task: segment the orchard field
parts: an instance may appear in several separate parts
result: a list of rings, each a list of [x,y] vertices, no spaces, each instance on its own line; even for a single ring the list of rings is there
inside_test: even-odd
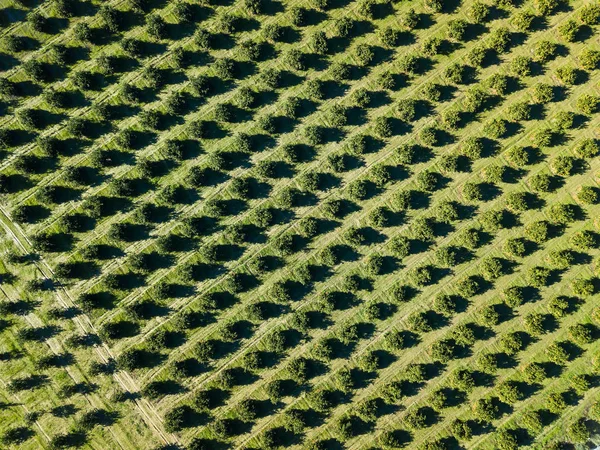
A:
[[[7,449],[178,449],[433,450],[588,449],[600,443],[600,3],[587,0],[200,0],[0,0],[0,446]]]

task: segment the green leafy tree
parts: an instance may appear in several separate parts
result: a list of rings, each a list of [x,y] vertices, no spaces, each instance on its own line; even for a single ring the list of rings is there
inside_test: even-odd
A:
[[[558,155],[551,161],[550,166],[551,170],[556,174],[566,177],[571,175],[574,169],[575,165],[575,161],[572,156],[564,155]]]
[[[573,19],[567,20],[558,27],[558,31],[562,38],[568,42],[574,42],[580,30],[580,24]]]
[[[512,332],[505,335],[500,338],[500,344],[502,348],[506,353],[510,355],[514,355],[519,352],[525,348],[526,344],[521,334],[514,332]]]
[[[525,297],[525,289],[519,286],[512,286],[503,290],[502,292],[505,303],[512,308],[515,308],[521,305],[527,301]]]
[[[552,15],[557,9],[561,4],[560,0],[535,0],[534,5],[537,11],[541,16],[545,16]]]
[[[465,66],[459,63],[453,63],[445,69],[444,73],[444,77],[449,81],[455,84],[464,84],[467,80],[467,71]]]
[[[520,386],[517,382],[510,380],[506,380],[498,385],[497,390],[498,395],[501,401],[508,404],[512,405],[524,399],[526,394],[521,390]]]
[[[579,60],[583,68],[587,70],[593,70],[597,69],[600,63],[600,51],[591,49],[584,49],[579,56]]]
[[[509,192],[505,197],[507,206],[513,211],[517,212],[521,212],[526,211],[532,208],[530,199],[532,198],[528,193],[524,192]]]
[[[587,442],[590,438],[591,434],[587,427],[586,422],[584,418],[580,418],[568,425],[567,429],[567,433],[570,439],[574,442],[579,443],[583,443]]]
[[[406,413],[404,418],[404,422],[408,429],[412,430],[416,430],[421,429],[426,427],[428,422],[428,418],[423,409],[417,408],[411,410]]]
[[[480,420],[487,422],[491,422],[499,418],[501,414],[499,407],[495,398],[488,397],[479,399],[472,404],[472,410],[475,417]]]
[[[191,407],[186,405],[182,405],[174,408],[167,412],[164,417],[164,423],[165,429],[169,432],[174,432],[179,431],[189,426],[191,417],[193,417],[195,412]]]
[[[570,66],[561,66],[563,67],[558,67],[555,71],[556,76],[566,85],[575,85],[579,80],[579,75],[577,71],[574,67]]]
[[[531,30],[533,24],[536,16],[532,11],[528,10],[521,10],[523,11],[518,11],[513,15],[512,19],[512,23],[518,31],[522,32],[526,32]]]
[[[567,407],[567,403],[563,394],[561,393],[555,392],[549,394],[546,401],[546,407],[550,412],[559,414],[563,412]]]
[[[538,266],[530,268],[527,272],[527,277],[529,282],[532,286],[540,288],[546,286],[550,283],[552,273],[550,269],[544,267]]]
[[[577,193],[577,197],[580,202],[587,204],[597,204],[600,200],[600,190],[593,186],[581,186]]]
[[[554,90],[552,86],[544,83],[537,83],[533,88],[532,95],[533,99],[536,103],[543,104],[551,103],[554,99]]]
[[[549,311],[555,318],[559,319],[564,317],[570,313],[571,307],[568,298],[563,296],[558,296],[550,299],[547,306]]]
[[[419,25],[420,17],[413,8],[408,8],[400,17],[400,22],[401,26],[408,30],[413,30]]]
[[[531,75],[532,71],[532,61],[529,57],[525,56],[517,56],[510,62],[510,69],[512,73],[516,76],[521,77],[527,77]]]
[[[522,372],[523,377],[527,382],[532,383],[541,383],[547,378],[548,374],[545,365],[537,362],[531,362],[523,367]]]
[[[498,95],[504,95],[508,92],[509,84],[509,78],[507,75],[499,73],[494,73],[486,80],[486,84]]]
[[[450,425],[450,431],[453,436],[457,439],[461,441],[467,441],[471,439],[473,435],[474,431],[473,427],[470,422],[465,420],[459,419],[454,419]]]
[[[583,345],[593,343],[596,339],[594,334],[596,330],[591,326],[587,324],[574,324],[568,328],[569,335],[573,338],[573,340],[579,344]]]
[[[393,136],[394,132],[393,124],[391,118],[383,116],[380,116],[375,119],[373,127],[373,132],[378,136],[382,138],[389,138]]]
[[[552,235],[552,228],[550,223],[544,220],[532,222],[526,225],[524,231],[525,236],[530,240],[536,243],[540,244],[550,239]]]
[[[504,119],[500,118],[493,118],[484,124],[483,130],[486,135],[495,138],[501,138],[505,136],[508,130],[507,123]]]
[[[598,112],[599,107],[600,103],[600,97],[590,94],[582,94],[577,100],[576,106],[578,110],[582,112],[583,114],[590,115]]]
[[[472,22],[477,23],[482,23],[486,22],[489,11],[489,7],[487,4],[479,2],[480,1],[476,1],[471,3],[467,12],[467,15]]]
[[[481,260],[480,267],[481,272],[484,278],[489,281],[495,280],[501,276],[505,273],[505,268],[503,263],[500,258],[492,257],[488,257]]]
[[[451,339],[443,339],[433,343],[430,347],[429,353],[433,360],[438,361],[442,363],[446,363],[454,358],[455,352],[455,341]]]
[[[582,7],[580,11],[579,16],[580,20],[585,24],[591,26],[597,24],[600,18],[600,6],[594,4],[590,4]]]
[[[499,54],[507,52],[511,45],[511,34],[507,27],[498,27],[491,32],[488,38],[487,43],[488,46]]]
[[[531,109],[530,105],[526,102],[517,102],[519,103],[514,103],[510,105],[507,111],[507,115],[509,120],[517,122],[528,120],[530,120],[531,116]]]
[[[403,430],[394,430],[392,431],[384,431],[378,436],[378,440],[379,444],[385,448],[389,448],[390,449],[403,447],[406,443],[409,437],[408,433]]]
[[[505,241],[503,248],[503,252],[507,255],[514,258],[521,258],[527,254],[527,250],[526,241],[522,238],[510,238]]]
[[[586,250],[593,248],[597,245],[598,241],[598,237],[596,233],[588,230],[583,230],[575,233],[571,236],[571,243],[577,248]]]
[[[568,268],[575,263],[575,255],[572,251],[568,250],[556,250],[549,253],[547,257],[547,261],[553,266],[558,269],[564,270]]]
[[[536,43],[534,50],[534,56],[535,60],[541,63],[545,63],[550,61],[556,58],[558,53],[558,45],[554,42],[546,40],[541,40]]]
[[[571,385],[575,391],[578,395],[585,395],[592,387],[592,381],[588,375],[584,374],[576,374],[571,377],[569,381]]]
[[[344,441],[345,441],[357,436],[362,433],[362,422],[357,416],[353,415],[344,415],[337,420],[335,424],[335,430],[337,435]]]
[[[589,138],[585,138],[578,142],[575,146],[574,150],[577,156],[581,158],[587,159],[591,158],[595,156],[599,153],[600,149],[597,141]]]
[[[466,369],[458,369],[450,374],[449,381],[450,386],[468,393],[472,391],[476,387],[476,383],[473,374],[470,370]]]
[[[433,268],[428,265],[424,265],[426,266],[417,267],[412,270],[409,274],[409,279],[414,286],[418,287],[422,287],[431,284],[433,280]]]
[[[519,442],[515,433],[511,430],[504,429],[496,432],[496,444],[498,449],[503,450],[517,450],[519,447]]]
[[[592,295],[596,292],[596,279],[591,279],[579,278],[571,281],[571,287],[574,294],[584,297],[588,297]]]
[[[546,347],[546,355],[550,361],[560,365],[564,365],[571,359],[571,355],[567,349],[565,343],[558,341],[560,342],[555,342]]]

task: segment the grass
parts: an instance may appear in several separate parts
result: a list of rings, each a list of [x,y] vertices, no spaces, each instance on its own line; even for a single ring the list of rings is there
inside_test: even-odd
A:
[[[305,217],[324,217],[322,205],[326,200],[347,198],[350,181],[366,179],[379,164],[397,166],[396,151],[400,144],[418,142],[420,130],[437,125],[443,112],[461,105],[470,86],[458,85],[451,100],[434,105],[434,113],[410,123],[410,131],[382,140],[381,150],[361,156],[362,166],[339,176],[340,185],[316,194],[314,203],[293,209],[293,219],[269,228],[258,241],[245,243],[241,256],[223,264],[220,275],[193,284],[194,294],[162,301],[169,314],[140,321],[141,331],[132,337],[104,342],[106,356],[118,355],[127,349],[142,347],[156,330],[178,331],[174,321],[180,311],[201,309],[204,295],[223,289],[232,272],[258,276],[260,287],[237,295],[237,303],[222,312],[211,313],[216,321],[186,333],[183,345],[165,352],[162,365],[98,378],[99,391],[77,397],[79,411],[97,407],[118,410],[122,417],[111,427],[95,427],[85,445],[112,448],[146,448],[140,442],[189,442],[195,436],[214,438],[214,419],[237,417],[238,403],[245,398],[267,399],[267,382],[288,377],[287,363],[296,357],[314,355],[314,346],[321,338],[339,336],[345,325],[371,321],[372,333],[356,342],[349,358],[323,362],[327,370],[304,385],[302,395],[283,398],[275,413],[255,421],[247,432],[226,441],[231,448],[263,448],[263,431],[286,424],[283,413],[293,408],[311,409],[309,392],[327,388],[336,389],[335,376],[341,368],[361,366],[361,357],[371,350],[388,351],[383,339],[390,331],[408,329],[411,313],[428,310],[438,292],[455,293],[457,280],[480,273],[481,259],[490,256],[506,257],[501,250],[507,239],[522,236],[524,225],[540,219],[552,221],[548,206],[561,202],[577,202],[576,191],[581,185],[597,185],[598,162],[593,158],[580,172],[564,178],[564,184],[555,192],[540,195],[545,207],[519,214],[518,226],[491,234],[492,241],[476,250],[471,261],[456,266],[408,303],[398,305],[390,317],[374,321],[367,316],[365,306],[375,301],[389,302],[390,288],[396,283],[406,284],[411,269],[436,263],[434,249],[459,243],[460,230],[481,226],[480,213],[506,206],[506,194],[531,190],[528,182],[535,173],[548,173],[549,162],[558,155],[572,154],[571,145],[585,137],[596,138],[597,119],[592,115],[583,126],[569,131],[566,142],[543,149],[541,160],[522,169],[524,173],[515,183],[498,183],[502,195],[488,202],[472,203],[464,198],[461,189],[466,181],[483,181],[483,169],[496,164],[510,165],[504,151],[516,145],[529,146],[537,130],[550,126],[557,111],[577,111],[576,101],[582,93],[597,92],[598,75],[592,70],[584,83],[563,89],[568,95],[546,106],[542,119],[521,122],[521,128],[499,142],[495,154],[473,161],[469,172],[445,173],[450,183],[430,195],[430,207],[408,211],[399,223],[381,230],[385,241],[355,248],[356,256],[333,267],[325,280],[314,282],[306,294],[288,305],[286,314],[254,323],[253,335],[236,343],[235,350],[196,377],[176,380],[183,392],[149,401],[145,400],[115,404],[108,397],[124,387],[134,391],[154,380],[171,380],[170,363],[194,356],[197,343],[219,337],[224,324],[248,318],[248,305],[271,298],[272,286],[279,280],[295,280],[297,269],[306,263],[321,264],[320,254],[328,244],[344,244],[344,229],[367,224],[369,211],[382,204],[394,211],[393,195],[399,191],[417,188],[416,175],[426,170],[440,170],[440,157],[457,152],[467,136],[485,136],[484,123],[507,112],[509,105],[522,101],[537,81],[562,86],[555,74],[556,68],[579,64],[577,54],[595,45],[588,39],[566,45],[568,53],[543,66],[541,73],[519,80],[524,86],[505,96],[500,104],[459,130],[447,130],[454,142],[431,148],[431,159],[408,166],[409,176],[393,180],[371,199],[357,202],[358,210],[345,217],[334,229],[314,239],[301,251],[283,258],[286,266],[264,277],[252,272],[251,263],[259,256],[276,254],[272,244],[278,236],[299,232],[298,222]],[[366,257],[376,253],[391,257],[389,241],[395,235],[409,236],[415,219],[435,216],[434,207],[444,198],[472,206],[477,213],[451,224],[449,233],[437,237],[428,249],[398,261],[391,273],[374,277],[372,289],[358,293],[358,305],[328,314],[331,325],[308,332],[274,367],[256,371],[256,382],[233,388],[227,403],[213,410],[210,422],[172,434],[165,433],[159,419],[200,390],[219,385],[224,369],[239,367],[249,351],[268,350],[272,331],[293,327],[294,312],[319,309],[322,293],[341,288],[344,275],[357,274],[370,278],[365,269]],[[172,218],[153,227],[149,237],[130,243],[116,243],[125,256],[101,262],[101,274],[131,272],[127,256],[156,250],[156,237],[181,232],[180,218],[204,213],[209,199],[232,199],[231,180],[255,173],[260,160],[281,160],[283,144],[302,142],[307,125],[328,125],[328,113],[335,104],[352,106],[351,94],[361,87],[379,91],[376,78],[387,70],[398,74],[403,55],[420,52],[425,39],[444,35],[450,19],[468,18],[468,1],[450,14],[427,14],[433,25],[416,30],[414,42],[401,46],[360,78],[349,81],[342,95],[316,102],[317,110],[298,120],[291,131],[275,137],[275,144],[250,155],[247,162],[227,173],[228,181],[199,191],[199,201],[175,206]],[[515,259],[513,272],[493,282],[492,288],[468,300],[468,308],[434,331],[421,334],[416,345],[392,354],[393,362],[372,374],[372,382],[358,389],[317,423],[287,445],[298,448],[318,439],[338,439],[336,420],[355,411],[362,400],[377,398],[386,382],[401,379],[408,364],[431,362],[430,345],[446,337],[456,325],[478,321],[483,306],[498,302],[505,287],[528,284],[526,269],[545,264],[543,256],[556,249],[571,248],[569,237],[581,229],[596,229],[597,206],[581,205],[588,215],[523,259]],[[370,423],[370,431],[345,442],[345,448],[369,449],[383,430],[406,429],[407,412],[426,405],[435,388],[448,386],[450,374],[458,367],[477,369],[477,356],[501,350],[497,343],[507,332],[524,330],[523,318],[532,311],[546,313],[548,299],[560,294],[571,295],[570,281],[581,276],[596,277],[592,263],[586,262],[561,273],[559,281],[540,290],[539,299],[515,309],[511,318],[489,329],[489,336],[472,345],[467,356],[442,364],[439,373],[402,402]],[[225,227],[238,223],[249,223],[256,208],[276,205],[276,196],[289,186],[297,186],[300,175],[327,169],[327,156],[342,151],[349,136],[373,132],[374,118],[396,114],[395,101],[419,97],[426,82],[444,82],[444,70],[464,58],[482,40],[474,38],[447,55],[433,56],[430,70],[409,78],[406,86],[387,92],[389,103],[365,111],[365,118],[343,128],[346,137],[318,147],[313,161],[292,166],[293,177],[267,181],[271,187],[268,196],[248,201],[245,212],[220,220],[220,229],[201,240],[199,246],[227,243]],[[411,431],[410,449],[449,435],[452,419],[473,417],[470,406],[478,399],[490,396],[502,380],[521,380],[520,368],[530,361],[545,361],[548,343],[569,338],[569,325],[592,322],[593,297],[518,354],[513,366],[495,372],[492,384],[475,388],[464,403],[441,411],[437,420],[424,429]],[[86,189],[77,200],[51,206],[51,215],[38,223],[18,226],[9,216],[17,205],[37,205],[36,195],[42,186],[67,185],[60,170],[30,176],[31,187],[0,199],[6,213],[2,224],[15,235],[6,235],[4,247],[32,251],[24,236],[61,231],[59,218],[81,211],[84,199],[111,193],[108,181]],[[63,252],[42,254],[43,260],[35,265],[3,268],[17,279],[6,287],[8,300],[38,296],[24,291],[26,280],[49,277],[60,262],[85,260],[80,251],[91,244],[116,244],[106,235],[112,224],[135,221],[132,208],[98,221],[92,231],[77,234],[74,248]],[[572,374],[590,374],[589,360],[596,356],[595,344],[583,346],[583,354],[568,364],[559,377],[548,378],[532,395],[514,405],[510,413],[494,421],[490,430],[461,443],[464,448],[498,448],[493,429],[520,429],[523,412],[544,407],[548,393],[568,391]],[[174,254],[174,263],[147,276],[143,285],[118,294],[118,302],[113,309],[85,312],[86,330],[99,331],[105,324],[128,318],[124,307],[154,296],[159,282],[180,283],[178,272],[185,263],[203,261],[195,249]],[[102,171],[107,180],[140,175],[134,160],[165,158],[162,149],[167,139],[190,138],[186,127],[193,119],[213,117],[215,105],[234,100],[236,91],[229,88],[176,119],[175,125],[154,134],[154,141],[136,152],[132,162]],[[136,198],[134,204],[160,202],[159,187],[185,182],[189,167],[208,164],[214,152],[231,147],[235,133],[260,133],[255,120],[223,125],[229,134],[225,139],[201,140],[202,154],[180,163],[169,175],[154,180],[156,187]],[[509,62],[519,55],[531,55],[536,42],[547,38],[564,44],[557,32],[559,25],[576,16],[585,3],[575,2],[501,56],[499,62],[477,71],[477,83],[496,73],[507,73]],[[519,443],[534,448],[555,440],[564,440],[568,424],[582,416],[596,399],[594,386],[538,434]],[[46,293],[33,325],[47,323],[47,304],[72,304],[81,293],[103,291],[102,276],[67,282],[54,293]],[[60,159],[59,166],[88,165],[93,149],[118,149],[114,141],[117,131],[131,127],[144,132],[137,115],[113,121],[113,131],[88,141],[84,152]],[[119,104],[119,84],[140,84],[141,68],[115,77],[114,82],[99,92],[86,92],[87,105],[58,113],[74,117],[91,117],[90,103]],[[320,68],[300,72],[301,83],[276,92],[279,98],[256,111],[253,118],[282,114],[285,99],[306,96],[307,80],[332,78]],[[329,11],[324,22],[304,28],[301,43],[274,44],[281,55],[293,47],[309,52],[308,38],[315,29],[334,35],[334,19],[360,16],[358,3]],[[28,410],[48,410],[65,402],[53,388],[43,388],[43,393],[9,408],[5,425],[21,421]],[[327,58],[328,62],[355,62],[352,52],[360,42],[379,46],[376,29],[400,28],[398,14],[370,21],[377,28],[353,40],[348,49]],[[34,425],[35,437],[26,442],[35,449],[76,424],[75,414],[62,421],[45,414]],[[98,358],[91,348],[74,351],[76,364],[48,372],[60,384],[72,379],[88,379],[89,362]],[[170,92],[189,92],[189,80],[200,73],[214,73],[210,63],[184,69],[184,80],[165,87],[143,110],[161,109]],[[30,36],[44,41],[41,49],[18,58],[22,61],[45,54],[50,43],[74,43],[71,32],[49,36],[31,33],[27,25],[15,24],[1,32]],[[11,368],[7,380],[22,371],[35,372],[33,364],[48,348],[55,352],[65,350],[53,339],[22,350],[30,364]],[[169,57],[176,47],[197,52],[190,34],[164,46],[164,51],[141,62],[145,66],[169,67]],[[19,174],[14,165],[17,154],[40,154],[33,141],[10,151],[0,165],[3,174]],[[48,107],[38,95],[12,106],[0,125],[6,128],[22,128],[12,112],[17,108]],[[241,5],[215,6],[216,13],[199,26],[214,31],[225,11],[249,16]],[[488,25],[491,30],[510,25],[514,8],[497,9]],[[124,55],[117,42],[90,47],[90,58],[103,54]],[[26,325],[21,318],[2,334],[4,346],[21,345],[13,331]],[[269,68],[288,69],[282,56],[257,64],[257,73]],[[288,22],[287,12],[260,18],[260,25]],[[64,120],[41,133],[68,138]],[[62,334],[77,332],[79,319],[61,320]],[[209,52],[209,58],[238,57],[236,48]],[[15,82],[27,80],[19,66],[3,74]],[[137,25],[122,36],[149,39],[143,27]],[[71,72],[97,67],[91,58],[73,65]],[[233,84],[256,88],[258,77],[254,75]],[[177,22],[169,4],[159,14],[171,23]],[[236,35],[238,43],[261,33],[254,29]],[[410,7],[427,12],[426,6],[397,4],[394,8],[403,13]],[[71,19],[69,30],[78,20],[98,25],[101,19]],[[52,85],[73,89],[70,79]],[[598,256],[595,249],[587,252],[590,262]],[[286,9],[303,3],[286,1]],[[113,6],[125,7],[126,2],[109,2]],[[6,392],[6,402],[16,401]]]

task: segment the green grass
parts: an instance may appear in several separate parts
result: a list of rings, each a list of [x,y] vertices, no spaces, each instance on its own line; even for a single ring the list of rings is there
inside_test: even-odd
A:
[[[448,245],[460,245],[460,231],[481,226],[480,213],[505,207],[508,192],[532,192],[528,182],[536,173],[549,173],[553,157],[573,154],[574,142],[596,137],[597,117],[592,114],[581,127],[569,131],[563,143],[541,149],[542,159],[522,169],[516,182],[497,184],[502,195],[488,202],[469,202],[461,192],[466,181],[486,181],[482,170],[496,164],[511,165],[504,152],[515,145],[530,146],[537,130],[550,127],[556,111],[578,111],[576,101],[583,93],[598,93],[598,71],[588,71],[586,82],[566,88],[555,75],[557,67],[579,66],[578,56],[585,48],[598,48],[592,38],[568,44],[558,34],[559,25],[577,16],[584,2],[572,2],[570,9],[548,17],[547,25],[531,32],[495,63],[476,72],[481,87],[495,73],[510,73],[509,64],[517,56],[531,56],[535,43],[545,39],[565,44],[565,54],[539,67],[539,74],[521,79],[522,87],[503,97],[501,103],[458,130],[448,130],[453,142],[430,148],[432,159],[406,167],[409,176],[391,181],[371,199],[357,202],[358,210],[348,215],[332,230],[310,241],[303,250],[284,257],[285,266],[265,276],[253,273],[251,264],[258,256],[278,254],[273,247],[275,237],[299,232],[298,222],[305,217],[325,218],[323,203],[331,199],[348,199],[349,182],[367,178],[377,164],[398,166],[396,151],[401,144],[420,143],[420,130],[439,125],[443,112],[462,107],[469,86],[459,85],[450,100],[432,105],[432,112],[410,124],[410,131],[383,140],[378,151],[360,156],[363,165],[338,176],[340,184],[317,194],[314,204],[293,208],[293,218],[266,229],[262,241],[245,243],[242,255],[222,264],[221,274],[193,284],[194,294],[160,301],[169,309],[169,315],[138,321],[141,328],[134,336],[106,342],[101,355],[118,356],[126,349],[147,347],[146,340],[157,330],[179,331],[175,323],[179,311],[202,309],[206,294],[224,289],[232,272],[258,276],[260,287],[238,294],[235,305],[214,314],[216,320],[186,333],[183,345],[164,351],[162,364],[112,376],[89,376],[89,363],[101,354],[91,348],[74,350],[75,364],[46,371],[53,383],[19,401],[5,391],[5,401],[20,404],[3,409],[2,432],[21,422],[28,409],[46,411],[67,401],[56,396],[57,387],[71,379],[92,380],[99,385],[98,391],[74,397],[81,412],[97,406],[118,412],[121,418],[111,427],[95,427],[84,445],[95,448],[151,448],[162,440],[187,443],[194,437],[222,440],[211,425],[217,419],[238,417],[238,402],[248,398],[267,400],[266,383],[288,377],[288,362],[297,357],[313,357],[315,345],[321,338],[339,336],[345,325],[372,321],[373,331],[353,347],[350,357],[323,361],[325,372],[306,383],[302,395],[285,397],[274,413],[256,420],[241,435],[225,440],[230,448],[264,448],[263,432],[286,424],[283,412],[296,408],[311,409],[309,391],[336,387],[335,376],[341,368],[360,367],[362,356],[373,350],[388,351],[384,338],[392,330],[407,330],[411,313],[429,310],[437,293],[456,294],[456,281],[479,273],[483,257],[504,257],[502,247],[508,238],[523,236],[524,226],[537,220],[554,221],[548,209],[553,203],[577,203],[576,191],[582,185],[598,186],[598,158],[587,161],[580,172],[561,179],[564,184],[554,192],[539,195],[545,206],[518,214],[518,226],[491,233],[491,241],[475,251],[471,260],[455,267],[385,319],[370,320],[364,306],[376,301],[390,303],[390,288],[396,284],[410,284],[410,270],[428,264],[436,265],[435,249]],[[500,302],[505,287],[530,284],[525,275],[529,268],[547,264],[544,258],[551,250],[571,248],[570,236],[582,229],[597,230],[597,205],[582,205],[586,216],[524,258],[513,258],[513,271],[495,281],[484,293],[468,299],[468,307],[436,330],[420,334],[416,344],[399,352],[390,352],[394,362],[372,373],[372,380],[348,394],[347,399],[285,445],[305,449],[311,441],[340,438],[335,426],[339,418],[355,413],[361,401],[379,397],[385,383],[401,379],[408,364],[431,364],[430,345],[446,337],[457,324],[478,323],[482,307]],[[408,54],[421,55],[423,42],[430,37],[445,37],[449,20],[468,17],[469,1],[450,14],[432,14],[432,25],[414,31],[414,41],[390,51],[391,55],[348,84],[341,96],[316,102],[316,111],[300,119],[291,131],[275,137],[275,145],[249,155],[248,163],[227,172],[229,180],[199,191],[199,200],[187,205],[176,205],[173,218],[155,225],[147,239],[116,243],[125,256],[156,250],[156,237],[181,232],[181,218],[204,213],[208,199],[232,199],[231,180],[255,173],[259,161],[282,159],[282,145],[306,142],[302,131],[309,125],[329,125],[328,113],[335,104],[352,106],[351,94],[361,87],[380,92],[376,78],[386,70],[399,75],[401,59]],[[188,403],[197,391],[222,385],[219,377],[225,369],[243,366],[242,358],[251,351],[270,351],[268,339],[274,331],[293,327],[294,312],[318,310],[322,293],[342,288],[343,277],[354,273],[372,279],[372,288],[357,293],[358,305],[328,314],[329,326],[306,333],[298,344],[283,353],[275,367],[255,371],[256,381],[233,388],[225,404],[211,411],[211,420],[169,435],[159,420],[175,406]],[[354,248],[358,257],[330,268],[330,274],[315,283],[280,316],[259,322],[248,315],[248,305],[271,299],[275,282],[295,279],[297,269],[306,263],[322,265],[321,252],[328,244],[346,244],[343,232],[352,226],[367,226],[369,212],[379,205],[395,211],[394,196],[399,191],[418,188],[416,176],[427,169],[441,171],[450,181],[431,195],[429,208],[394,212],[403,216],[399,223],[380,230],[384,241]],[[572,295],[570,282],[579,277],[596,277],[597,249],[585,251],[589,260],[562,273],[557,281],[539,291],[539,299],[514,309],[512,317],[489,329],[487,335],[470,346],[468,354],[440,366],[438,375],[426,381],[415,393],[370,423],[369,431],[345,442],[343,448],[370,449],[384,430],[407,429],[406,413],[427,405],[434,389],[447,386],[453,370],[463,367],[478,371],[477,356],[501,351],[497,341],[509,331],[524,331],[523,318],[531,312],[547,313],[547,301],[557,295]],[[407,78],[406,86],[386,93],[391,102],[364,111],[365,121],[343,127],[345,138],[317,147],[314,160],[293,166],[294,177],[268,181],[269,196],[249,201],[243,212],[220,220],[220,230],[199,240],[198,247],[227,243],[226,226],[250,223],[257,207],[277,205],[277,195],[289,186],[297,187],[301,174],[328,171],[327,156],[343,151],[349,136],[372,133],[375,118],[395,115],[398,99],[420,98],[426,82],[445,83],[444,70],[464,58],[487,37],[459,44],[449,55],[432,56],[430,70]],[[116,244],[106,235],[112,223],[135,223],[133,208],[96,221],[93,231],[78,233],[72,250],[44,254],[36,265],[6,265],[2,270],[17,276],[11,284],[4,283],[6,300],[43,297],[29,323],[53,323],[47,316],[50,305],[71,306],[82,293],[104,291],[103,276],[66,283],[54,293],[26,293],[25,280],[49,277],[60,262],[85,260],[80,252],[91,244]],[[519,370],[530,361],[546,361],[548,344],[569,338],[568,327],[578,323],[592,323],[596,295],[586,298],[576,312],[557,322],[557,328],[538,337],[515,357],[513,366],[497,370],[489,384],[475,388],[460,405],[440,411],[437,420],[422,430],[413,430],[408,448],[420,448],[428,442],[449,436],[452,420],[473,418],[471,404],[494,393],[502,380],[523,380]],[[6,230],[4,247],[26,253],[32,250],[26,236],[61,231],[59,218],[84,211],[83,202],[94,195],[111,195],[108,180],[141,175],[134,163],[102,170],[107,181],[86,189],[77,200],[51,206],[51,216],[37,223],[16,225],[9,215],[17,205],[37,205],[36,195],[42,185],[68,185],[60,169],[29,176],[31,187],[0,198],[7,215],[2,220]],[[197,104],[173,126],[156,134],[154,142],[135,152],[135,159],[164,159],[163,144],[169,139],[191,139],[186,127],[192,120],[211,118],[216,105],[232,101],[239,86],[261,89],[257,74],[268,68],[288,69],[283,56],[293,47],[309,53],[308,39],[316,29],[334,37],[334,20],[346,17],[360,19],[358,2],[329,11],[324,22],[303,28],[300,43],[275,43],[276,58],[256,64],[256,74],[235,82],[233,88]],[[564,87],[565,96],[545,106],[543,118],[521,122],[519,131],[497,142],[495,154],[475,160],[467,172],[444,173],[440,165],[442,155],[460,153],[460,143],[470,136],[485,137],[484,125],[492,118],[505,116],[510,104],[531,100],[530,91],[539,81]],[[153,380],[171,380],[170,363],[195,356],[194,349],[199,342],[219,338],[223,324],[249,319],[255,325],[250,337],[237,341],[235,349],[198,376],[176,380],[183,392],[150,401],[115,403],[109,399],[116,390],[137,390]],[[389,244],[392,236],[411,236],[411,226],[417,218],[435,217],[435,208],[441,200],[452,200],[474,208],[473,214],[451,224],[449,233],[437,237],[426,250],[402,259],[390,273],[372,277],[364,270],[367,256],[377,254],[393,257]],[[465,448],[497,448],[494,430],[519,429],[524,412],[545,407],[548,393],[569,391],[573,374],[594,374],[589,362],[597,355],[596,344],[582,345],[582,354],[566,365],[559,377],[549,378],[492,425],[491,429],[459,443]],[[144,299],[153,299],[159,282],[179,283],[178,270],[186,263],[203,261],[196,249],[175,253],[172,264],[147,276],[142,286],[116,293],[119,301],[113,309],[90,311],[74,320],[60,320],[61,336],[86,330],[96,332],[108,323],[128,318],[125,307]],[[208,165],[213,152],[231,148],[235,133],[261,133],[255,120],[221,125],[230,135],[216,140],[201,139],[202,154],[182,162],[166,176],[154,179],[155,187],[134,200],[134,204],[160,202],[160,187],[185,182],[189,167]],[[10,379],[22,372],[37,372],[34,363],[47,351],[65,350],[57,339],[25,346],[13,334],[27,323],[20,318],[3,333],[2,346],[19,348],[24,356],[10,363],[3,378]],[[544,443],[568,439],[567,426],[586,412],[597,396],[594,386],[535,436],[520,441],[519,447],[543,448]],[[425,4],[394,4],[395,14],[371,21],[372,31],[354,39],[346,51],[326,57],[325,61],[357,63],[352,53],[358,44],[380,45],[376,31],[389,26],[400,30],[399,14],[411,7],[427,13]],[[58,160],[58,166],[89,165],[91,152],[97,149],[117,149],[116,131],[131,128],[144,131],[136,115],[113,121],[114,131],[89,141],[84,152]],[[303,82],[277,92],[275,101],[254,111],[254,118],[283,114],[282,102],[291,97],[305,98],[308,79],[335,81],[326,70],[312,68],[299,74]],[[71,18],[67,32],[51,36],[31,32],[26,24],[16,24],[0,32],[35,37],[43,42],[40,50],[19,55],[20,61],[44,56],[51,42],[77,45],[70,30],[77,21],[98,25],[102,19]],[[77,414],[59,420],[46,413],[31,428],[35,433],[27,448],[45,446],[51,437],[74,427]],[[164,110],[163,103],[171,92],[191,93],[189,80],[200,74],[214,74],[210,63],[185,68],[183,80],[160,90],[155,100],[141,107],[145,110]],[[101,91],[84,93],[90,103],[120,105],[118,86],[125,84],[141,85],[141,68],[115,77],[115,81]],[[198,53],[191,35],[169,42],[164,52],[141,61],[141,66],[170,67],[170,55],[175,47]],[[97,67],[92,58],[105,54],[125,55],[116,41],[102,46],[90,46],[90,58],[71,66],[71,73]],[[0,125],[5,128],[22,128],[12,111],[27,107],[50,109],[38,95],[13,103]],[[19,174],[14,164],[17,154],[41,154],[33,141],[10,150],[0,165],[3,175]],[[217,30],[218,20],[226,11],[250,17],[241,4],[214,7],[215,13],[196,28]],[[487,24],[490,31],[506,25],[512,32],[511,18],[515,11],[534,7],[528,3],[516,8],[498,9],[499,16]],[[126,256],[99,262],[102,274],[131,272]],[[289,24],[289,12],[259,17],[260,28],[272,23]],[[63,120],[40,134],[65,138],[70,137]],[[60,112],[71,117],[94,118],[89,105]],[[238,58],[237,48],[209,51],[209,58]],[[28,80],[19,66],[2,74],[16,82]],[[151,40],[142,26],[137,26],[121,35]],[[261,31],[251,30],[236,34],[237,43],[260,36]],[[170,23],[176,23],[170,4],[158,13]],[[51,86],[73,89],[68,78]],[[126,2],[109,2],[112,6],[127,9]],[[285,2],[286,10],[303,2]]]

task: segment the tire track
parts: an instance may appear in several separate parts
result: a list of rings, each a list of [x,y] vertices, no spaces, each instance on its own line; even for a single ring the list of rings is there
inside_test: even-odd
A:
[[[135,403],[142,416],[147,423],[155,432],[164,443],[176,443],[178,442],[175,436],[164,432],[160,418],[157,413],[149,402],[145,400],[136,399]],[[26,254],[30,253],[32,247],[30,242],[18,226],[11,221],[4,208],[0,207],[0,220],[7,233],[17,246]],[[123,370],[114,374],[113,377],[118,384],[127,392],[136,392],[140,390],[132,377]],[[82,314],[71,319],[83,334],[91,334],[98,335],[90,320],[86,315]],[[58,286],[56,298],[63,308],[75,308],[75,305],[68,293]],[[106,363],[114,359],[114,357],[107,345],[103,343],[100,345],[96,345],[94,349],[100,360]],[[49,279],[53,279],[53,272],[45,261],[42,256],[38,261],[34,263],[43,276]]]

